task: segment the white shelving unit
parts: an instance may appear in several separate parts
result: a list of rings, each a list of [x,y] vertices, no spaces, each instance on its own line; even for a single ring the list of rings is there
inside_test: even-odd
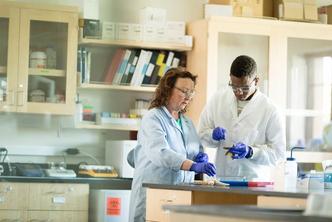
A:
[[[182,44],[169,43],[151,42],[153,43],[140,41],[118,40],[110,40],[90,39],[84,39],[84,38],[79,40],[79,44],[81,45],[100,46],[116,46],[128,48],[141,48],[152,49],[163,50],[184,51],[188,51],[192,50],[192,47]]]
[[[129,125],[131,126],[126,125],[112,124],[103,125],[99,125],[87,124],[82,123],[77,125],[76,124],[76,128],[86,129],[101,130],[112,130],[129,131],[137,131],[139,127],[140,126],[135,126]]]
[[[79,46],[96,47],[104,47],[102,48],[110,47],[114,47],[133,48],[142,49],[165,50],[181,52],[186,52],[192,50],[192,47],[187,46],[183,44],[165,43],[146,42],[140,41],[118,40],[111,40],[89,39],[83,39],[85,38],[79,40]],[[89,83],[85,83],[77,85],[77,89],[85,93],[89,90],[96,92],[96,90],[111,91],[116,91],[129,92],[133,94],[138,93],[154,93],[156,89],[156,85],[131,86],[123,85],[113,85],[100,82],[93,82]],[[76,128],[91,129],[98,130],[108,130],[131,131],[137,131],[139,127],[138,125],[130,125],[122,124],[124,125],[116,124],[107,124],[103,125],[87,124],[81,123],[77,125],[76,124]]]
[[[82,89],[92,89],[111,90],[121,90],[128,91],[145,92],[154,92],[156,88],[156,86],[132,86],[116,85],[112,85],[100,83],[92,83],[88,84],[82,84],[77,88]]]
[[[53,69],[43,69],[33,68],[29,68],[29,75],[47,76],[61,77],[65,77],[66,73],[65,75],[65,70]]]

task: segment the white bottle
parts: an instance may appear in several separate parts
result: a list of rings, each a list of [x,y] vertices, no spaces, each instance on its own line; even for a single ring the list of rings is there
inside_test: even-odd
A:
[[[297,163],[295,158],[293,158],[293,150],[296,149],[304,149],[304,147],[294,147],[292,148],[291,149],[291,156],[287,158],[287,160],[285,163],[284,179],[285,187],[286,190],[295,190],[297,185],[298,168]]]
[[[297,163],[295,159],[296,158],[289,157],[291,158],[287,158],[287,160],[285,163],[285,188],[288,189],[295,189],[297,184]]]

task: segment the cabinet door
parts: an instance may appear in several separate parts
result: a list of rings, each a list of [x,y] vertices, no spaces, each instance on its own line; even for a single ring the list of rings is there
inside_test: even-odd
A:
[[[28,209],[33,210],[75,210],[88,211],[89,186],[85,184],[50,184],[44,183],[42,184],[29,184],[29,200]]]
[[[26,220],[26,213],[25,211],[9,210],[0,210],[0,222],[25,222]]]
[[[18,49],[19,35],[16,33],[19,33],[19,9],[15,8],[11,8],[6,6],[0,6],[0,111],[16,111],[15,100],[15,91],[17,79],[18,57]]]
[[[10,210],[22,209],[26,208],[27,204],[27,195],[26,197],[27,191],[27,185],[23,183],[7,183],[3,182],[5,183],[0,183],[0,209],[12,209]]]
[[[21,9],[20,30],[20,45],[19,70],[17,94],[17,108],[18,112],[40,113],[63,114],[74,114],[75,102],[76,71],[78,20],[77,13],[62,12],[31,9]]]
[[[87,222],[88,220],[88,212],[86,211],[36,211],[28,211],[28,217],[27,221],[30,222],[65,222],[63,221],[70,222],[79,222],[77,221],[83,222]]]
[[[192,201],[191,200],[191,191],[180,191],[172,190],[152,189],[147,189],[146,208],[146,220],[149,221],[161,221],[159,222],[169,221],[169,215],[165,212],[162,210],[162,206],[165,205],[191,205]]]
[[[288,38],[288,53],[287,82],[287,107],[286,111],[287,121],[287,141],[288,147],[297,146],[305,146],[307,150],[318,151],[323,147],[322,135],[324,131],[324,127],[331,122],[332,98],[332,40],[322,39],[318,39],[323,37],[317,31],[317,39],[299,38]],[[328,136],[325,142],[330,148],[332,144]],[[331,32],[332,30],[326,30]]]

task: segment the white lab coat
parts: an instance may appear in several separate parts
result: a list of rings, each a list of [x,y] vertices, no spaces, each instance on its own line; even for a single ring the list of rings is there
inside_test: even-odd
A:
[[[286,152],[285,131],[280,114],[277,110],[276,106],[272,104],[271,100],[259,91],[258,89],[251,99],[241,112],[239,116],[237,114],[237,100],[232,90],[229,88],[217,92],[208,103],[201,114],[199,124],[199,135],[204,146],[209,147],[214,147],[218,148],[216,156],[217,177],[245,177],[250,180],[254,179],[259,180],[270,180],[271,167],[276,165],[280,161],[285,159]],[[225,156],[226,151],[222,147],[229,147],[238,142],[245,143],[253,148],[253,156],[249,159],[245,159],[232,160],[230,156]],[[225,141],[220,142],[212,139],[212,133],[214,128],[219,126],[225,128],[227,132]]]
[[[141,127],[138,133],[138,143],[134,152],[134,160],[135,166],[130,205],[130,222],[141,222],[145,221],[146,201],[146,188],[142,187],[142,183],[152,183],[175,184],[185,182],[192,182],[194,179],[194,172],[180,170],[182,163],[187,159],[193,160],[199,151],[203,150],[202,146],[195,128],[191,120],[180,114],[182,125],[182,130],[178,125],[167,109],[164,107],[151,109],[145,116],[142,121]]]

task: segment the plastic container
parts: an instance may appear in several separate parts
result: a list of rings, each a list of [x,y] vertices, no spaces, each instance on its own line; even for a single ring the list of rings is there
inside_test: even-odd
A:
[[[35,52],[31,52],[30,57],[30,68],[46,68],[47,60],[47,56],[45,52],[41,51],[33,51]]]
[[[322,161],[322,163],[324,171],[324,188],[327,189],[332,189],[332,160],[324,160],[326,161]]]
[[[47,61],[47,68],[50,69],[56,69],[57,60],[56,57],[56,51],[53,47],[49,47],[46,49]]]
[[[289,159],[291,158],[287,158],[287,160],[285,164],[285,188],[289,189],[290,187],[291,189],[296,188],[297,182],[297,163],[295,159],[296,158]]]
[[[285,188],[288,189],[295,189],[297,185],[297,178],[298,174],[297,167],[297,163],[295,158],[293,158],[293,150],[296,149],[305,149],[302,147],[294,147],[292,148],[291,149],[291,156],[287,158],[287,160],[285,164],[285,170],[284,174],[285,178]]]

